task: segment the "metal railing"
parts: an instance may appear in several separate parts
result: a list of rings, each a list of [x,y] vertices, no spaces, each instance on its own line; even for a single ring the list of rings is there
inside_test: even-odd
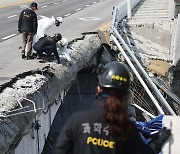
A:
[[[155,84],[153,83],[151,79],[136,59],[135,57],[127,45],[124,41],[119,33],[118,28],[118,23],[120,23],[123,18],[124,20],[125,16],[130,12],[126,9],[128,8],[132,8],[132,9],[142,0],[136,0],[132,1],[130,5],[131,7],[126,6],[129,5],[129,1],[127,0],[128,1],[124,1],[118,5],[113,8],[112,19],[112,32],[111,39],[116,45],[119,49],[129,65],[138,78],[145,89],[150,98],[157,108],[160,114],[164,114],[164,112],[162,109],[162,108],[158,102],[152,94],[148,87],[139,75],[135,68],[126,54],[120,44],[123,44],[123,47],[125,47],[125,50],[129,52],[127,53],[132,56],[130,57],[137,62],[138,67],[141,71],[148,82],[151,86],[151,87],[154,91],[157,97],[158,98],[159,98],[161,102],[172,115],[176,115],[175,113],[169,105],[166,100],[163,96],[159,91]],[[173,4],[172,0],[169,0],[169,3],[171,3],[171,5],[169,5],[169,18],[173,18],[171,17],[174,16],[173,9]],[[180,35],[179,36],[178,34],[179,38],[180,38]],[[179,44],[178,47],[180,48]],[[180,25],[180,22],[179,23]],[[179,33],[180,34],[180,31]],[[179,56],[180,58],[180,55]]]
[[[126,0],[122,2],[118,5],[113,8],[112,17],[112,27],[113,25],[116,29],[117,27],[119,22],[126,16],[127,16],[127,12],[130,12],[127,10],[128,6],[128,0]],[[143,0],[141,0],[133,0],[132,2],[131,0],[130,7],[128,7],[132,9],[141,1]]]
[[[176,115],[175,113],[169,105],[165,99],[159,91],[156,86],[152,81],[148,74],[145,71],[130,49],[126,44],[122,38],[119,34],[117,30],[113,27],[112,26],[112,31],[113,29],[115,35],[118,39],[121,42],[119,43],[117,40],[113,35],[111,36],[113,41],[114,41],[117,46],[125,58],[127,62],[139,80],[143,86],[149,96],[157,108],[159,112],[159,113],[164,114],[164,113],[161,107],[158,102],[152,94],[148,87],[139,74],[136,70],[134,66],[124,51],[120,44],[120,43],[123,44],[123,48],[124,46],[126,50],[133,60],[134,60],[138,67],[141,71],[146,79],[153,89],[156,95],[161,101],[161,102],[167,109],[172,115]]]

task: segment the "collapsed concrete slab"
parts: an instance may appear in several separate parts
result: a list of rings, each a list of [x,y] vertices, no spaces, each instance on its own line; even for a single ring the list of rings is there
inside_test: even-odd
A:
[[[39,127],[47,127],[47,125],[42,123],[37,123],[37,119],[43,119],[47,118],[44,116],[49,116],[51,123],[56,113],[52,112],[51,114],[43,114],[44,117],[41,117],[42,113],[46,113],[55,104],[61,104],[62,98],[62,93],[68,90],[76,76],[79,71],[83,68],[91,65],[96,63],[95,57],[97,52],[101,49],[101,43],[99,38],[97,34],[87,34],[80,38],[75,40],[70,43],[70,48],[68,49],[72,59],[71,63],[67,62],[59,65],[51,62],[46,64],[46,66],[41,69],[34,70],[27,72],[18,75],[8,83],[1,87],[0,100],[0,140],[0,153],[3,154],[11,151],[12,152],[17,153],[28,148],[28,143],[27,145],[21,144],[21,149],[17,149],[25,135],[26,137],[28,133],[33,139],[32,130],[37,130]],[[46,133],[39,137],[44,141],[40,144],[44,143],[50,128],[50,124],[48,129],[46,128]],[[31,149],[37,149],[40,153],[43,147],[41,144],[41,148],[31,147]],[[35,143],[34,146],[38,146]],[[64,93],[63,96],[66,94]]]
[[[179,64],[178,62],[176,66],[173,66],[173,55],[172,44],[173,44],[172,40],[174,28],[173,26],[174,22],[173,20],[165,21],[153,21],[146,23],[142,23],[136,22],[136,20],[132,21],[130,21],[126,24],[126,28],[123,32],[123,38],[137,58],[141,64],[151,76],[157,76],[162,79],[164,80],[165,84],[172,88],[175,93],[178,97],[180,96],[179,89]]]
[[[136,55],[137,56],[142,58],[142,57],[147,60],[150,59],[156,59],[168,61],[172,61],[172,54],[170,51],[171,47],[172,29],[172,22],[152,22],[154,23],[144,24],[138,24],[132,23],[134,24],[129,23],[126,30],[127,30],[127,34],[126,34],[129,39],[129,43],[131,48],[135,51]]]

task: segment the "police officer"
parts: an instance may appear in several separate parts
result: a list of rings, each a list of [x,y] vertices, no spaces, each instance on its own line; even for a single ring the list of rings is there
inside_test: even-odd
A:
[[[36,51],[39,58],[43,58],[43,53],[45,53],[48,59],[49,58],[52,56],[53,53],[56,58],[58,62],[58,64],[60,63],[59,56],[57,50],[57,48],[56,43],[60,40],[62,39],[62,35],[59,33],[56,34],[53,37],[49,36],[45,35],[47,36],[42,37],[33,45],[33,49]]]
[[[22,11],[19,17],[18,24],[18,30],[22,35],[22,50],[21,55],[22,53],[22,58],[25,58],[25,54],[26,44],[27,46],[27,59],[29,59],[31,58],[32,44],[33,39],[33,35],[37,33],[38,22],[37,21],[37,16],[35,12],[38,8],[38,3],[34,2],[33,1],[30,5],[30,8],[27,8]]]
[[[135,125],[129,120],[128,112],[126,108],[127,102],[124,101],[128,93],[130,85],[130,75],[128,70],[122,63],[118,62],[111,62],[100,68],[98,76],[99,81],[98,92],[96,99],[92,108],[86,111],[79,112],[72,115],[64,126],[58,138],[56,146],[56,154],[65,154],[69,153],[78,154],[157,154],[161,150],[161,146],[170,135],[170,130],[163,129],[159,135],[151,144],[147,145],[144,144]]]

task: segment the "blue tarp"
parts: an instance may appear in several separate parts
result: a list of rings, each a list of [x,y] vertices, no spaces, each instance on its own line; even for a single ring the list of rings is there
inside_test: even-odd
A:
[[[143,141],[147,144],[155,134],[157,134],[162,127],[162,120],[164,116],[165,115],[162,115],[158,116],[155,118],[147,122],[145,122],[135,121],[135,123],[140,132],[140,134],[142,137]]]

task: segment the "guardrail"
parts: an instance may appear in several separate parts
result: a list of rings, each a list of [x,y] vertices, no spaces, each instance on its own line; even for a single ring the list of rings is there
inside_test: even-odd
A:
[[[112,19],[112,29],[111,27],[112,33],[111,38],[112,40],[117,46],[122,53],[124,53],[123,55],[128,63],[132,68],[134,68],[126,54],[120,44],[123,44],[124,47],[126,47],[126,52],[127,50],[129,54],[136,63],[139,68],[153,89],[155,93],[160,100],[161,102],[172,115],[176,115],[172,108],[171,108],[166,100],[159,91],[156,86],[149,77],[141,66],[138,61],[132,53],[129,48],[123,40],[120,35],[118,29],[119,23],[125,18],[126,14],[128,18],[129,9],[133,8],[132,9],[142,0],[134,0],[131,4],[129,0],[126,0],[121,3],[113,8]],[[152,93],[148,88],[147,86],[136,71],[135,69],[132,69],[138,78],[145,89],[147,93],[152,100],[152,101],[158,109],[159,113],[164,114],[164,112],[158,102],[154,97],[152,94]],[[174,18],[173,8],[173,4],[172,0],[169,0],[169,3],[171,3],[169,6],[169,15],[168,15],[170,19]],[[180,18],[178,15],[178,23],[180,27]],[[176,40],[179,40],[180,36],[180,32],[179,30],[178,37]],[[178,41],[178,49],[180,49],[180,44]],[[180,59],[180,55],[178,55],[179,57]],[[130,4],[130,6],[128,6],[129,4]]]
[[[160,114],[164,114],[164,113],[159,103],[153,95],[146,84],[143,80],[138,72],[129,58],[126,54],[124,50],[121,46],[120,43],[121,43],[130,56],[136,64],[138,68],[142,73],[146,80],[153,89],[154,92],[157,97],[170,113],[170,114],[175,115],[176,115],[175,113],[166,100],[160,92],[149,76],[139,62],[131,50],[127,45],[123,39],[120,35],[115,27],[112,27],[113,32],[114,30],[114,35],[111,36],[113,41],[117,46],[121,52],[121,53],[124,57],[126,61],[131,68],[142,85],[151,99],[154,104],[157,108]]]
[[[126,0],[122,2],[118,5],[113,8],[112,17],[112,27],[113,25],[116,29],[118,25],[118,24],[127,14],[128,10],[127,10],[129,2],[128,4],[128,0]],[[132,9],[141,1],[143,0],[141,0],[134,0],[130,2],[130,7],[128,7]]]

